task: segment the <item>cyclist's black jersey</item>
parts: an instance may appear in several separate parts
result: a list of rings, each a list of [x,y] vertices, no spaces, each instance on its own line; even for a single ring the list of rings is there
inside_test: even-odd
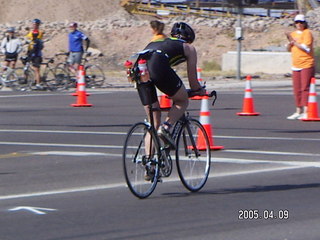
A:
[[[167,55],[169,62],[170,66],[175,66],[185,61],[186,61],[186,57],[184,53],[183,47],[183,43],[186,41],[175,38],[166,38],[166,39],[159,41],[152,42],[147,45],[145,49],[159,50],[163,53]]]
[[[166,39],[149,43],[144,50],[154,50],[147,58],[147,64],[150,78],[153,83],[159,90],[168,95],[172,96],[180,89],[183,84],[181,80],[172,67],[185,61],[186,61],[186,57],[184,53],[183,44],[185,41],[174,38],[166,38]]]

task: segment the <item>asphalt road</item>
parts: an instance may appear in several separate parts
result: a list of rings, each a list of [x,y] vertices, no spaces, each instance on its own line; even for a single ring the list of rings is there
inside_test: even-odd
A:
[[[206,186],[198,193],[189,193],[179,181],[176,172],[157,186],[156,190],[148,199],[140,200],[134,197],[125,186],[121,161],[122,144],[130,125],[143,119],[143,110],[135,92],[125,90],[106,90],[92,92],[87,101],[95,106],[88,108],[77,108],[69,106],[76,98],[68,94],[0,92],[0,240],[89,240],[134,239],[234,240],[238,239],[283,240],[319,239],[320,207],[319,140],[320,122],[289,121],[285,119],[294,109],[291,93],[287,88],[260,87],[254,92],[255,108],[261,116],[241,117],[235,114],[242,110],[243,90],[220,90],[218,102],[211,112],[214,144],[226,147],[221,151],[214,151],[211,174]],[[199,117],[200,101],[192,101],[189,108],[192,116]]]

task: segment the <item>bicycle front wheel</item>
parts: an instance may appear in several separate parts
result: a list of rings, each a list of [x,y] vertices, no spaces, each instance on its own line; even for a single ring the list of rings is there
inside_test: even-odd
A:
[[[201,123],[198,121],[193,119],[189,119],[187,124],[182,127],[179,133],[176,144],[177,145],[176,152],[176,160],[177,168],[180,179],[185,187],[190,191],[195,192],[200,190],[205,184],[208,178],[210,170],[211,157],[209,140],[205,130]]]
[[[57,91],[59,86],[57,84],[56,78],[55,74],[53,70],[48,68],[49,69],[46,69],[43,75],[43,79],[42,79],[47,88],[51,91]]]
[[[22,91],[26,90],[26,88],[24,84],[20,84],[18,75],[14,72],[11,72],[7,77],[7,86],[11,88],[12,90],[17,91]]]
[[[54,70],[55,78],[55,87],[57,91],[67,90],[69,88],[69,84],[70,78],[68,73],[65,69],[60,67],[56,67]]]
[[[123,165],[126,182],[130,190],[136,197],[141,198],[145,198],[151,195],[155,188],[157,184],[157,180],[159,175],[159,169],[158,156],[160,156],[157,149],[152,142],[155,143],[155,138],[145,123],[136,123],[130,130],[127,135],[124,146],[123,153]],[[152,138],[149,136],[153,136],[151,141],[148,141]]]
[[[35,79],[33,71],[30,69],[26,70],[23,68],[16,68],[15,71],[18,77],[18,81],[21,86],[21,90],[23,91],[32,90],[32,87],[35,83]]]
[[[85,67],[86,76],[85,74],[86,83],[86,87],[91,88],[95,88],[95,87],[99,88],[103,87],[105,79],[105,75],[100,66],[96,65],[89,65]]]

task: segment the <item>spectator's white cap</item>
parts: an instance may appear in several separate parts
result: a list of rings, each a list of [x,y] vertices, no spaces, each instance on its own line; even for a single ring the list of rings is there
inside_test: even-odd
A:
[[[305,22],[306,20],[304,15],[300,14],[299,14],[295,16],[294,21],[300,21]]]

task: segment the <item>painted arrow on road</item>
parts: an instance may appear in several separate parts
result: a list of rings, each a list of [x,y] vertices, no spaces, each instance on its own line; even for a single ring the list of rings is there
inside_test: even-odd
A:
[[[37,207],[25,206],[18,206],[18,207],[10,209],[8,210],[11,211],[18,211],[22,210],[29,211],[35,214],[42,215],[47,214],[46,211],[56,211],[56,209],[46,208]]]

